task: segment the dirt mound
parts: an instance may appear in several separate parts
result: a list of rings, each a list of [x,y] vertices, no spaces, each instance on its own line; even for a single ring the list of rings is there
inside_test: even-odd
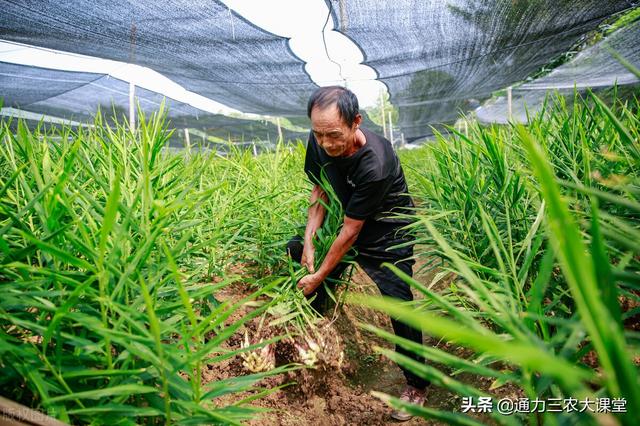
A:
[[[363,308],[342,306],[330,314],[305,336],[291,336],[284,338],[264,349],[253,351],[258,355],[269,360],[275,367],[292,363],[306,364],[308,368],[303,368],[280,375],[263,379],[258,385],[267,388],[274,388],[285,384],[289,385],[261,399],[254,401],[253,405],[273,410],[247,423],[253,425],[374,425],[398,424],[389,417],[391,408],[368,393],[372,390],[398,395],[404,385],[404,378],[399,368],[374,352],[373,345],[390,347],[389,343],[356,327],[356,322],[366,322],[391,331],[390,322],[386,316]],[[281,326],[269,327],[259,317],[250,321],[224,343],[224,348],[232,350],[286,333]],[[236,356],[207,366],[202,373],[203,383],[220,380],[252,373],[247,367],[247,357]],[[220,301],[236,302],[256,290],[244,283],[239,282],[224,288],[216,297]],[[353,278],[352,290],[377,295],[377,289],[362,272],[357,272]],[[250,306],[243,306],[225,322],[229,324],[245,316],[254,308]],[[248,395],[229,395],[218,400],[219,404],[229,404]],[[431,424],[421,419],[414,419],[403,424],[413,425]]]

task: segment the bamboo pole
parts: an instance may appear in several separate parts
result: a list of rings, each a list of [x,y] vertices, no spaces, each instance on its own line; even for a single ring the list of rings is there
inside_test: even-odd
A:
[[[136,125],[135,122],[135,86],[133,82],[130,82],[129,87],[129,118],[130,130],[132,133],[135,132]]]
[[[393,145],[393,125],[392,120],[391,111],[388,111],[388,115],[389,139],[392,145]]]
[[[191,153],[191,147],[190,140],[189,129],[187,128],[184,129],[185,139],[185,146],[187,154],[187,157],[189,157]]]
[[[136,128],[135,121],[135,84],[130,81],[129,84],[129,121],[130,129],[131,133],[134,133]],[[137,28],[134,21],[132,19],[130,30],[130,46],[129,63],[134,65],[135,61],[135,50],[136,44]]]
[[[512,119],[512,88],[510,85],[507,89],[507,96],[508,116],[508,120],[511,121]]]
[[[380,93],[380,103],[382,122],[383,132],[383,136],[386,137],[387,136],[385,118],[384,96],[384,95],[382,91]]]
[[[276,120],[277,127],[278,133],[278,138],[279,142],[283,142],[283,134],[279,117],[277,117]]]

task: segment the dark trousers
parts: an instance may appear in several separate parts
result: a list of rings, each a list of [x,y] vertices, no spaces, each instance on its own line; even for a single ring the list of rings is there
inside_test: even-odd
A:
[[[411,277],[414,260],[409,258],[413,255],[413,246],[405,247],[389,251],[385,248],[394,244],[386,244],[385,247],[359,247],[356,261],[375,283],[383,296],[389,296],[404,301],[411,301],[413,298],[410,286],[397,276],[388,268],[381,268],[381,263],[386,262],[395,264],[399,269]],[[392,327],[396,335],[417,343],[422,344],[422,332],[404,323],[391,318]],[[303,239],[297,235],[287,243],[287,250],[293,260],[300,263],[303,249]],[[315,309],[324,314],[329,297],[323,284],[316,291],[316,297],[312,304]],[[408,384],[422,390],[430,383],[399,365],[403,372]],[[349,265],[343,261],[330,274],[327,280],[331,286],[331,281],[339,279],[342,274]],[[423,358],[397,345],[395,351],[421,363],[425,362]]]

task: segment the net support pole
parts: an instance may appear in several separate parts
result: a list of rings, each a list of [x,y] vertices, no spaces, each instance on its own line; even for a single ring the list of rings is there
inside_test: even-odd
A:
[[[510,85],[507,89],[507,100],[508,116],[508,120],[511,121],[512,119],[512,88]]]
[[[392,122],[391,111],[388,111],[389,137],[389,139],[392,145],[393,145],[393,133]]]
[[[189,157],[191,152],[190,137],[188,128],[186,128],[184,129],[185,139],[185,145],[186,153],[187,157]]]
[[[383,136],[387,138],[386,126],[385,119],[386,121],[385,115],[384,98],[382,90],[380,93],[380,103],[382,122],[383,132]]]
[[[405,140],[404,134],[402,131],[400,135],[401,141],[401,145],[399,146],[404,147],[406,143]]]
[[[280,120],[279,116],[278,118],[277,116],[276,121],[278,133],[278,138],[279,142],[283,142],[283,135]]]
[[[135,130],[136,125],[135,124],[135,86],[133,82],[130,82],[129,87],[129,119],[130,131],[133,133]]]

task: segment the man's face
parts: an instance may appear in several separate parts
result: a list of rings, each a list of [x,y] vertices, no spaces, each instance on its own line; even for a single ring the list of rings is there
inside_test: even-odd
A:
[[[330,157],[341,157],[349,154],[355,142],[355,135],[357,128],[357,119],[351,127],[345,123],[340,116],[337,106],[334,104],[322,109],[314,107],[311,112],[311,124],[314,135],[319,144]]]

